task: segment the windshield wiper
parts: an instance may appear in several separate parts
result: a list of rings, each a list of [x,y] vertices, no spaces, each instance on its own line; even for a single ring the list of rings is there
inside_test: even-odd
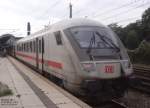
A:
[[[86,52],[88,54],[90,58],[90,60],[93,60],[93,56],[91,55],[92,45],[95,44],[96,40],[95,39],[94,31],[93,33],[93,36],[91,37],[89,46]]]
[[[112,40],[107,37],[102,35],[98,32],[96,32],[96,33],[103,42],[104,42],[111,47],[111,48],[116,49],[117,52],[120,52],[120,48],[114,44]],[[107,40],[106,41],[106,39],[107,39]],[[109,41],[109,42],[108,43],[108,41]]]

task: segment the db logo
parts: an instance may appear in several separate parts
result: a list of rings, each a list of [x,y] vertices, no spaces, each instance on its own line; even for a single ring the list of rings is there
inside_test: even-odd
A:
[[[114,71],[114,66],[112,65],[106,65],[105,68],[105,72],[108,73],[113,73]]]

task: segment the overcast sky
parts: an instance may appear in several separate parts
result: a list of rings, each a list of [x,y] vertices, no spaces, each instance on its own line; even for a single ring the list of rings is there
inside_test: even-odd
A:
[[[0,5],[0,35],[4,34],[5,33],[11,33],[15,35],[16,36],[26,36],[26,25],[28,21],[32,24],[31,25],[32,33],[43,28],[46,25],[54,23],[60,20],[68,18],[69,14],[69,2],[71,1],[71,2],[73,6],[73,18],[77,17],[88,18],[96,20],[106,25],[116,22],[118,22],[119,25],[123,25],[124,26],[141,18],[141,16],[145,9],[147,9],[150,5],[150,0],[5,0],[1,0]]]

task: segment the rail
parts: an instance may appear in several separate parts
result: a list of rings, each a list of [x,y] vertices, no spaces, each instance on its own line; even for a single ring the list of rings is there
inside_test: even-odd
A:
[[[125,104],[115,100],[112,100],[112,104],[113,102],[116,106],[116,108],[128,108]]]
[[[126,105],[123,103],[116,100],[110,100],[112,101],[108,101],[94,106],[94,105],[91,107],[96,108],[128,108],[127,105]]]
[[[136,65],[135,64],[133,68],[134,70],[134,74],[137,79],[139,79],[139,81],[140,83],[135,86],[132,86],[132,88],[136,89],[142,92],[144,92],[150,94],[150,67],[146,66]]]

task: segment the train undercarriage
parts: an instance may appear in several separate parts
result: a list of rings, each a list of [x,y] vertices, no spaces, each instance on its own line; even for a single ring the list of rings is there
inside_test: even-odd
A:
[[[109,101],[107,100],[118,98],[123,97],[129,86],[130,79],[128,78],[117,78],[119,79],[101,80],[87,80],[82,83],[82,89],[84,93],[85,96],[83,96],[88,98],[86,99],[90,99],[90,102],[92,98],[93,101]]]

